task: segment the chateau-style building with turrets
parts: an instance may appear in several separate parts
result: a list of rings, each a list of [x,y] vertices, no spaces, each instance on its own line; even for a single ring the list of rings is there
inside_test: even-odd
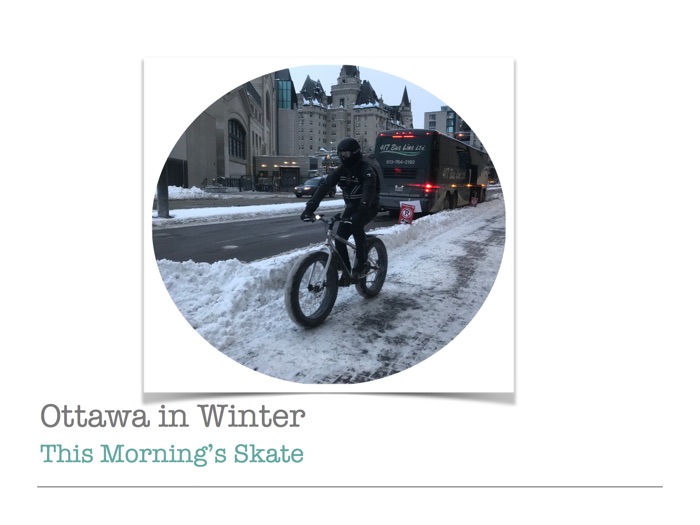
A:
[[[361,79],[359,67],[351,65],[342,65],[336,83],[330,87],[330,96],[326,92],[320,82],[307,77],[298,95],[298,154],[314,156],[326,152],[332,156],[339,141],[346,137],[353,137],[362,145],[364,153],[372,153],[377,134],[382,130],[399,128],[404,129],[413,127],[413,119],[410,100],[405,87],[399,105],[390,105],[385,103],[382,97],[377,95],[370,82]]]

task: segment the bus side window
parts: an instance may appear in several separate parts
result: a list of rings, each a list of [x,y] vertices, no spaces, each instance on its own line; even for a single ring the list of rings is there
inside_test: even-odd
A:
[[[458,152],[459,160],[459,167],[461,168],[465,168],[469,165],[471,164],[471,159],[470,152],[467,150],[461,150]]]

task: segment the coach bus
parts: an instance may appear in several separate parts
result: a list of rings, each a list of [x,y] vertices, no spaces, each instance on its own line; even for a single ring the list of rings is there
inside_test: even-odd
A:
[[[446,209],[452,209],[485,200],[489,177],[495,170],[487,153],[439,132],[423,129],[385,130],[378,134],[373,155],[382,167],[383,177],[380,193],[380,208],[394,214],[398,213],[404,201],[418,202],[420,207],[415,210],[424,214],[437,212]]]

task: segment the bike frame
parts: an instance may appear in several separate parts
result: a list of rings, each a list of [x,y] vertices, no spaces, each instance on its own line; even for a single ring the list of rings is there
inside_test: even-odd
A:
[[[320,220],[326,224],[326,239],[325,248],[328,252],[329,256],[323,271],[325,276],[327,275],[334,253],[338,256],[337,258],[341,265],[343,273],[347,275],[351,274],[350,269],[346,267],[335,245],[335,241],[340,241],[351,249],[356,253],[356,245],[338,236],[333,229],[334,224],[337,222],[341,222],[345,219],[342,219],[339,213],[329,219],[325,219],[323,215],[318,214],[314,216],[314,220]],[[345,220],[346,222],[350,222],[349,220]]]

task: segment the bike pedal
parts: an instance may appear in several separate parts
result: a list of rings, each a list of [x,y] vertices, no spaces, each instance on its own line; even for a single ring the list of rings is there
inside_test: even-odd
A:
[[[367,276],[372,271],[372,267],[367,263],[365,263],[360,271],[357,274],[354,270],[352,277],[356,280],[358,280],[363,278]]]

